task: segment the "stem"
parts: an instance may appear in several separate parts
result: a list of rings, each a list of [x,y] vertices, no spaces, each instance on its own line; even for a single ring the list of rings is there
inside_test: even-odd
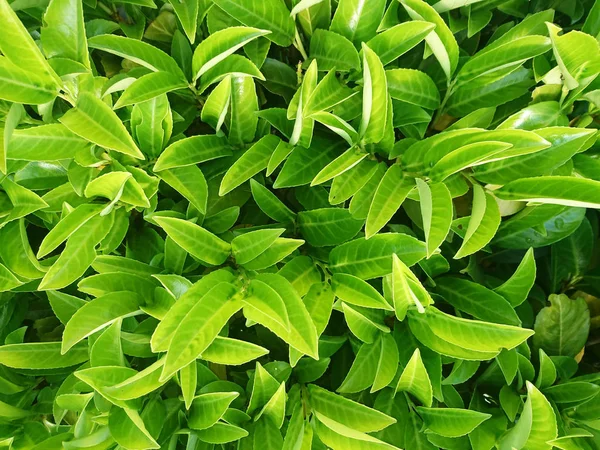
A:
[[[308,58],[307,54],[304,48],[302,41],[298,32],[297,27],[295,31],[294,45],[298,50],[301,54],[304,60],[307,60]]]
[[[456,81],[456,79],[455,78],[448,86],[447,90],[441,103],[440,106],[437,111],[433,121],[433,127],[437,123],[444,112],[444,109],[447,102],[451,95],[453,94]]]
[[[114,12],[114,10],[110,8],[102,2],[98,1],[100,2],[97,3],[100,8],[106,12],[109,16],[113,16]]]
[[[76,102],[75,101],[70,94],[66,93],[64,94],[59,94],[58,96],[70,104],[74,107],[76,106]]]

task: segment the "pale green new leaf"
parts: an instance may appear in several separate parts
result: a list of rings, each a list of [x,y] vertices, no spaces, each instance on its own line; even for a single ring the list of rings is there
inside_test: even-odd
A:
[[[352,275],[338,273],[333,276],[331,285],[336,296],[347,303],[369,308],[382,309],[390,311],[393,309],[380,293],[368,283]]]
[[[84,93],[79,96],[76,107],[68,111],[59,121],[75,134],[97,145],[123,153],[139,159],[144,159],[144,157],[121,121],[108,105],[90,93]]]
[[[424,21],[413,20],[413,21],[398,24],[377,35],[367,42],[368,46],[378,55],[381,61],[384,66],[392,62],[417,45],[434,29],[436,24]]]
[[[194,136],[179,140],[168,146],[161,154],[154,167],[154,172],[179,167],[193,165],[219,158],[232,155],[231,149],[225,138],[215,135],[201,135],[199,136]]]
[[[102,216],[97,216],[93,217],[71,234],[67,241],[66,247],[61,253],[59,257],[50,268],[42,280],[38,289],[45,290],[60,289],[69,285],[81,277],[93,262],[96,256],[96,247],[104,238],[108,233],[113,222],[114,216],[113,214]]]
[[[472,431],[482,423],[492,417],[490,414],[483,413],[466,409],[452,408],[435,408],[417,407],[416,410],[424,422],[424,426],[430,431],[450,438],[454,438],[466,435]]]
[[[445,184],[441,183],[435,183],[429,184],[418,178],[416,182],[419,195],[421,214],[427,247],[427,258],[431,257],[446,238],[451,226],[454,209],[451,194]]]
[[[212,34],[206,39],[201,42],[195,49],[192,64],[192,68],[195,81],[209,70],[249,42],[261,36],[269,34],[269,31],[256,28],[246,27],[231,27]]]
[[[363,59],[363,91],[362,114],[359,130],[359,134],[365,143],[378,143],[384,136],[387,113],[388,91],[386,74],[384,70],[383,65],[376,53],[363,43],[362,45]]]
[[[237,289],[229,283],[220,283],[215,286],[192,307],[176,329],[168,349],[160,380],[165,380],[169,378],[180,369],[201,356],[202,352],[207,349],[230,318],[234,314],[242,307],[242,302],[234,297]]]
[[[77,310],[66,325],[63,335],[61,354],[64,354],[80,341],[93,333],[110,325],[117,320],[135,315],[142,312],[138,309],[145,301],[133,292],[125,291],[113,292],[95,299],[87,303]]]
[[[230,244],[222,240],[205,229],[191,222],[181,219],[170,217],[160,217],[158,216],[153,218],[177,244],[193,256],[209,264],[216,265],[222,264],[230,255],[231,248]]]
[[[274,135],[267,135],[261,139],[249,149],[231,166],[222,179],[218,194],[222,196],[228,193],[258,173],[266,168],[270,158],[280,141],[278,137]]]
[[[550,450],[553,446],[547,442],[557,438],[557,420],[553,409],[550,403],[538,389],[531,383],[527,380],[527,400],[516,425],[506,434],[502,437],[498,444],[499,450],[510,450],[514,448],[528,448],[534,450]]]
[[[526,300],[529,293],[534,284],[536,277],[536,263],[534,257],[534,253],[531,247],[526,253],[516,270],[513,274],[506,282],[494,289],[495,292],[503,296],[514,307],[518,306]]]
[[[499,208],[495,198],[490,194],[485,192],[483,187],[474,184],[473,189],[473,204],[472,213],[470,217],[462,245],[454,256],[456,260],[472,254],[478,251],[484,247],[491,241],[499,227],[501,220]]]
[[[426,42],[440,64],[449,83],[458,64],[459,50],[455,37],[452,32],[435,9],[422,0],[402,0],[401,2],[409,15],[414,20],[425,21],[435,24],[435,29],[424,38]]]
[[[398,381],[396,388],[396,392],[401,391],[407,392],[416,397],[420,402],[426,406],[431,407],[433,399],[433,393],[430,378],[426,369],[423,363],[419,349],[416,349],[404,369]]]

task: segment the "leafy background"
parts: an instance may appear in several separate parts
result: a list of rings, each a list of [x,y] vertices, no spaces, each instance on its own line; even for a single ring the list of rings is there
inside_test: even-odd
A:
[[[586,0],[390,0],[191,0],[114,2],[103,0],[0,0],[0,363],[0,447],[18,449],[94,449],[381,450],[600,449],[600,267],[598,263],[600,172],[596,129],[600,104],[600,3]]]

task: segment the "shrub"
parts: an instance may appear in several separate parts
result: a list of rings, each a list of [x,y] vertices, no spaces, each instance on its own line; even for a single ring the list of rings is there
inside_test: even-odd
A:
[[[125,4],[101,0],[0,1],[0,172],[0,447],[13,449],[362,450],[600,449],[599,270],[600,147],[596,143],[600,101],[600,2],[527,0],[343,0],[126,0]]]

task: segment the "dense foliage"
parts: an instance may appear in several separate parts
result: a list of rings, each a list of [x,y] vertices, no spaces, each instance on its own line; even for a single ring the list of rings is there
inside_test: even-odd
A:
[[[600,102],[600,1],[582,0],[217,0],[49,0],[0,1],[0,449],[345,450],[505,450],[600,450],[600,144],[596,144]]]

